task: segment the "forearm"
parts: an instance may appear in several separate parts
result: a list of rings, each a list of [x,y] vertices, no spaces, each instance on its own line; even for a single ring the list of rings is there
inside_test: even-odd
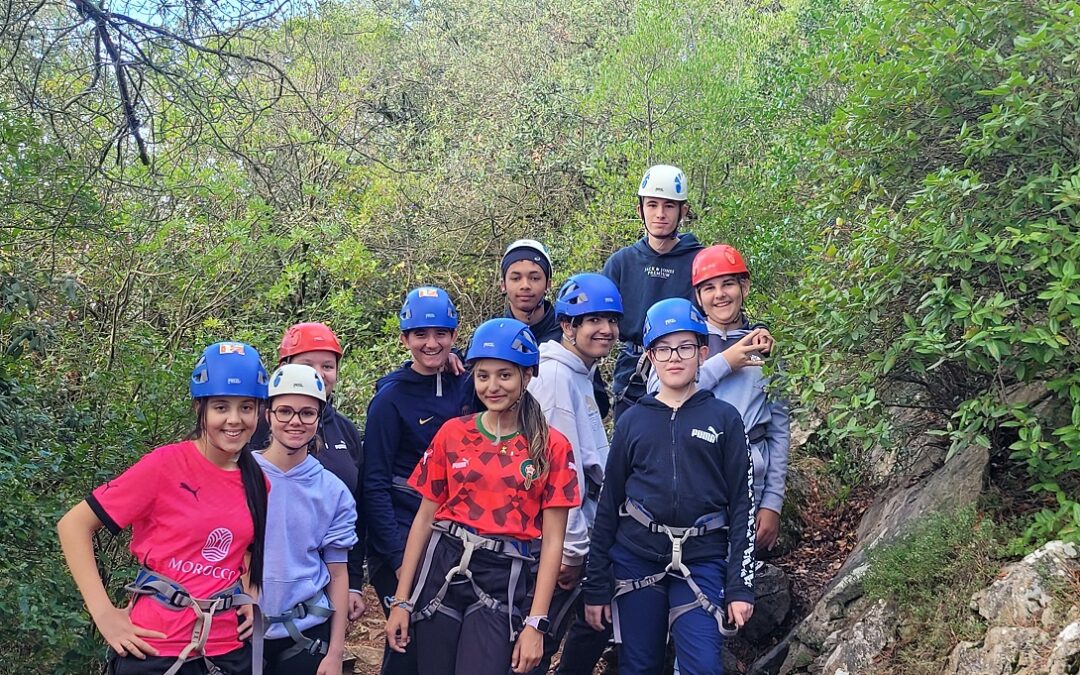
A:
[[[770,417],[765,440],[769,461],[768,469],[765,480],[765,485],[760,507],[772,509],[779,513],[782,509],[785,493],[790,447],[790,425],[788,404],[781,400],[771,400],[769,404],[770,410]]]
[[[399,557],[404,544],[399,533],[392,496],[393,484],[393,470],[390,461],[377,451],[368,454],[368,463],[365,467],[365,479],[363,485],[363,511],[368,525],[366,533],[367,542],[372,554],[380,558],[390,560]]]
[[[327,656],[340,659],[344,651],[345,639],[348,622],[348,611],[349,577],[346,563],[329,563],[327,566],[330,573],[329,596],[335,610],[331,616],[330,637]]]
[[[84,500],[68,512],[58,523],[57,529],[62,551],[71,574],[91,616],[96,617],[113,606],[99,574],[93,547],[93,534],[104,526]]]
[[[400,570],[398,576],[398,584],[395,594],[395,598],[402,599],[410,597],[417,570],[424,550],[427,545],[431,535],[431,529],[437,504],[425,498],[422,502],[410,529]]]
[[[713,389],[718,383],[732,372],[732,367],[721,352],[708,358],[701,366],[699,370],[698,383],[698,388],[709,390]]]
[[[566,528],[568,513],[568,507],[543,509],[542,541],[540,559],[533,601],[530,611],[530,616],[547,616],[552,596],[556,584],[561,562],[564,535]]]

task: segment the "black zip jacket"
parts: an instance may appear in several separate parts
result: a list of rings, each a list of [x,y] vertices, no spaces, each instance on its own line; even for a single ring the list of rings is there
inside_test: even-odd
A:
[[[754,603],[754,519],[751,456],[741,417],[735,408],[713,397],[710,391],[698,391],[676,411],[652,396],[645,396],[618,419],[613,435],[598,512],[592,534],[584,592],[586,604],[609,605],[614,593],[614,579],[609,551],[616,541],[644,560],[669,562],[672,548],[667,534],[651,532],[632,518],[619,516],[619,509],[629,497],[642,507],[659,523],[679,527],[692,526],[700,517],[723,511],[727,515],[728,535],[715,531],[688,540],[684,546],[683,562],[711,559],[727,559],[725,600]]]

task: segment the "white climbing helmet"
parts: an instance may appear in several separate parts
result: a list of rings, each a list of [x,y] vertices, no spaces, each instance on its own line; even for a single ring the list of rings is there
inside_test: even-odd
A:
[[[542,267],[550,280],[553,267],[551,258],[546,248],[541,242],[531,239],[518,239],[509,244],[504,253],[501,264],[501,271],[504,276],[509,265],[520,260],[529,260]]]
[[[688,186],[686,177],[683,171],[677,167],[670,165],[656,165],[649,168],[644,174],[637,193],[639,197],[650,197],[661,198],[676,201],[688,201]]]
[[[326,386],[322,378],[315,369],[307,365],[295,364],[285,364],[276,369],[270,378],[269,389],[269,398],[286,394],[300,394],[314,398],[323,403],[327,402]]]

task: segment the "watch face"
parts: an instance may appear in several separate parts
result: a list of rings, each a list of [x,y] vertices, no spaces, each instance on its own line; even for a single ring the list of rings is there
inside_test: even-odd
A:
[[[544,633],[548,633],[550,626],[550,620],[547,618],[540,618],[535,620],[535,627],[539,632]]]

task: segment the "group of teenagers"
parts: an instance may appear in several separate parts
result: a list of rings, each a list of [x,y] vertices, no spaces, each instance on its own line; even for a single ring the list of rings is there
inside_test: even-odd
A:
[[[463,355],[457,351],[458,313],[446,290],[426,285],[408,292],[399,314],[400,340],[410,360],[377,381],[363,432],[332,406],[343,347],[324,323],[301,323],[288,328],[280,342],[278,368],[268,375],[254,346],[223,341],[206,347],[189,380],[196,422],[187,440],[155,449],[72,508],[58,523],[60,541],[72,576],[111,652],[106,670],[113,675],[340,674],[348,624],[365,613],[362,585],[372,584],[387,616],[383,675],[546,673],[561,646],[558,674],[590,674],[611,640],[617,642],[620,674],[662,673],[669,638],[683,675],[721,674],[721,644],[753,615],[755,550],[770,549],[777,539],[787,463],[788,409],[768,394],[761,366],[775,346],[767,327],[750,322],[744,308],[751,275],[739,251],[725,244],[704,247],[680,227],[688,213],[687,178],[676,166],[658,165],[646,171],[637,196],[645,236],[610,256],[601,273],[575,273],[549,301],[553,262],[542,243],[526,239],[510,243],[500,264],[507,311],[477,326]],[[120,607],[113,603],[98,570],[93,539],[102,527],[116,534],[131,526],[131,550],[141,567]],[[599,375],[599,364],[615,349],[618,354],[610,390]],[[610,411],[616,420],[610,441],[604,422]]]

